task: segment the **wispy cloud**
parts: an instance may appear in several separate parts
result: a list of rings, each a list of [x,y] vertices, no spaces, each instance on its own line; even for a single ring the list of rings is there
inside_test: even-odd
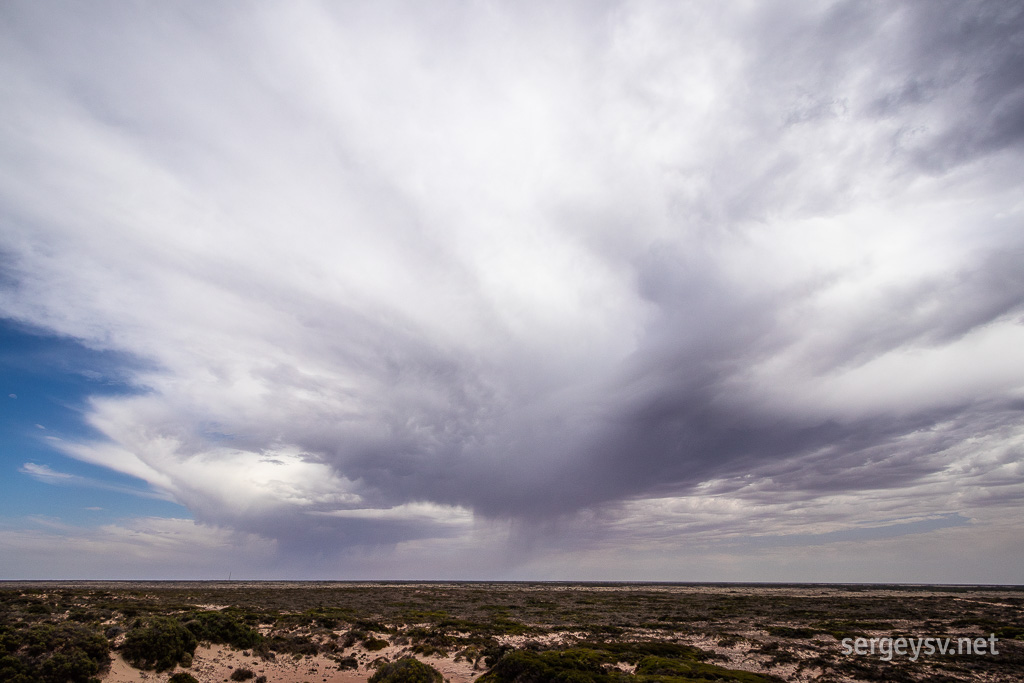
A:
[[[21,472],[46,483],[62,484],[67,483],[76,483],[85,479],[71,474],[56,471],[46,465],[40,465],[33,463],[26,463],[18,470]]]
[[[27,462],[20,467],[18,471],[46,484],[62,486],[79,486],[127,494],[140,497],[170,500],[171,498],[167,494],[148,490],[113,484],[89,477],[58,471],[53,469],[47,465]]]

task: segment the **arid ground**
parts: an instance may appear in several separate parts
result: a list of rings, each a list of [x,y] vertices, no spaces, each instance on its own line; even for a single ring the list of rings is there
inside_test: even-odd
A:
[[[243,680],[273,683],[326,683],[385,680],[383,664],[411,656],[433,667],[450,683],[612,682],[771,681],[1024,681],[1024,587],[682,584],[240,582],[4,582],[0,584],[0,679],[7,682],[54,681],[190,681],[185,674],[202,683]],[[880,640],[874,655],[852,653],[843,644],[899,637],[956,643],[985,638],[999,653],[929,653],[924,649],[886,656]]]

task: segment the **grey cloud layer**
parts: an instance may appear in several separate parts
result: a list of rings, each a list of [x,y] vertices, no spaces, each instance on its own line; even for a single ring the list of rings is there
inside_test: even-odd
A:
[[[76,456],[141,476],[191,507],[197,519],[307,547],[457,537],[481,518],[545,519],[652,497],[697,495],[708,481],[733,496],[817,496],[915,485],[964,471],[964,442],[993,433],[991,469],[1020,456],[1023,375],[1024,235],[1014,179],[1021,176],[1024,86],[1019,48],[1024,20],[1016,2],[848,4],[762,3],[748,11],[699,3],[514,6],[257,4],[241,7],[5,4],[2,42],[4,172],[0,180],[6,281],[1,314],[153,361],[159,369],[136,373],[145,396],[97,399],[90,419],[110,441],[68,447]]]

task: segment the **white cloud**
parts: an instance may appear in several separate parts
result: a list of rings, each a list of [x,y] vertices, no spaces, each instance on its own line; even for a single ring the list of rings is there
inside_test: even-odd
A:
[[[226,577],[233,570],[236,577],[259,576],[274,555],[274,543],[268,540],[227,530],[201,526],[190,520],[159,518],[142,518],[93,528],[56,524],[44,525],[40,528],[0,529],[1,571],[5,577],[69,578],[82,579],[195,578]]]
[[[990,93],[985,76],[1010,57],[984,40],[948,46],[949,59],[927,47],[961,21],[956,13],[934,18],[927,7],[772,4],[747,8],[670,3],[538,7],[409,5],[397,13],[372,5],[303,3],[199,8],[103,6],[56,17],[27,5],[7,8],[0,46],[0,138],[10,161],[0,173],[1,249],[11,278],[0,314],[148,361],[132,375],[138,395],[94,398],[85,418],[104,438],[94,442],[50,440],[62,453],[137,477],[189,507],[201,521],[289,544],[400,548],[470,539],[484,519],[585,520],[594,539],[625,524],[711,537],[742,533],[757,508],[776,534],[889,517],[899,498],[872,493],[889,485],[915,501],[939,480],[971,483],[962,510],[907,502],[914,515],[973,514],[988,505],[976,476],[997,474],[1015,487],[1020,473],[998,459],[1020,445],[1013,423],[1024,384],[1019,214],[1020,141],[995,143],[967,124],[1022,89],[1011,79]],[[27,463],[25,473],[51,483],[70,476]],[[797,488],[796,502],[762,506],[758,495],[784,497]],[[731,498],[716,498],[705,486],[734,486]],[[971,438],[986,442],[981,456],[970,453]],[[834,498],[827,481],[844,482]]]
[[[24,464],[19,468],[20,472],[46,484],[70,486],[81,486],[128,494],[139,497],[171,500],[170,496],[165,492],[159,492],[126,486],[117,485],[89,477],[67,473],[55,470],[49,466],[29,462]]]
[[[18,470],[22,472],[47,483],[58,483],[69,482],[78,479],[75,475],[59,472],[54,470],[46,465],[40,465],[33,463],[23,463],[25,464]]]

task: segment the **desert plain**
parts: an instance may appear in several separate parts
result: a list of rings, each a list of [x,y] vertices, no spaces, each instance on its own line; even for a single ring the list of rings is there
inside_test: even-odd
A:
[[[1024,586],[987,586],[581,583],[359,582],[92,582],[0,582],[0,680],[7,682],[137,683],[253,681],[257,683],[389,683],[419,679],[393,664],[413,658],[433,669],[428,676],[451,683],[641,683],[825,681],[1024,681]],[[986,639],[996,651],[897,653],[880,645],[902,638],[955,643]],[[874,653],[850,652],[857,639],[878,645]]]

